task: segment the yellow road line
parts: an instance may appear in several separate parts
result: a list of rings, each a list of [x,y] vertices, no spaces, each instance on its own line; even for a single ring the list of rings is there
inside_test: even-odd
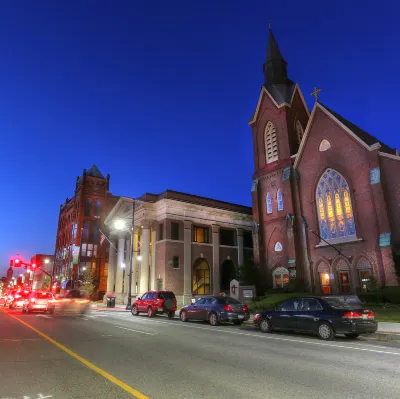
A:
[[[151,399],[125,383],[94,364],[80,356],[60,343],[56,341],[39,330],[24,321],[13,315],[9,313],[3,312],[10,316],[35,332],[74,358],[79,361],[92,370],[96,372],[133,396],[138,399]]]

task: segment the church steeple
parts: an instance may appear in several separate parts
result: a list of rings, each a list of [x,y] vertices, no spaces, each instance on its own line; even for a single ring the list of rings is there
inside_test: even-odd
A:
[[[263,66],[264,78],[264,83],[266,88],[267,88],[273,85],[286,84],[294,84],[288,77],[287,70],[287,63],[283,57],[280,50],[276,40],[270,27],[269,29],[269,34],[268,45],[267,50],[266,61]]]

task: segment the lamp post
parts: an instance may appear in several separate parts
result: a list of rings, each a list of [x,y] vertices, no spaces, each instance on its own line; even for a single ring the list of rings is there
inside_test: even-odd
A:
[[[128,291],[128,298],[126,308],[126,310],[131,310],[132,302],[131,298],[132,294],[131,288],[132,280],[133,263],[134,243],[134,224],[135,204],[135,200],[133,200],[132,207],[131,232],[130,230],[130,234],[131,235],[130,256],[129,271],[128,278],[129,276]],[[124,230],[125,228],[125,224],[124,220],[118,220],[114,223],[114,227],[118,230]],[[125,263],[124,266],[122,267],[125,267]]]

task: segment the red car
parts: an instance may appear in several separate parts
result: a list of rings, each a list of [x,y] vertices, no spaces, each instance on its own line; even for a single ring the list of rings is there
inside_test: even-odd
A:
[[[132,310],[131,308],[132,315],[137,315],[140,313],[147,313],[149,317],[153,317],[157,314],[167,314],[168,318],[172,319],[175,315],[177,308],[177,303],[176,298],[173,292],[169,291],[149,291],[135,301],[132,305]]]

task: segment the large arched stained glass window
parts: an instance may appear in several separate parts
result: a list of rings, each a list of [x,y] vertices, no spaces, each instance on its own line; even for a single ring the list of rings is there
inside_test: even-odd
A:
[[[355,237],[356,233],[349,187],[344,177],[338,172],[332,169],[327,169],[321,177],[318,183],[316,193],[316,198],[320,232],[321,236],[324,240],[344,239],[348,237]]]

